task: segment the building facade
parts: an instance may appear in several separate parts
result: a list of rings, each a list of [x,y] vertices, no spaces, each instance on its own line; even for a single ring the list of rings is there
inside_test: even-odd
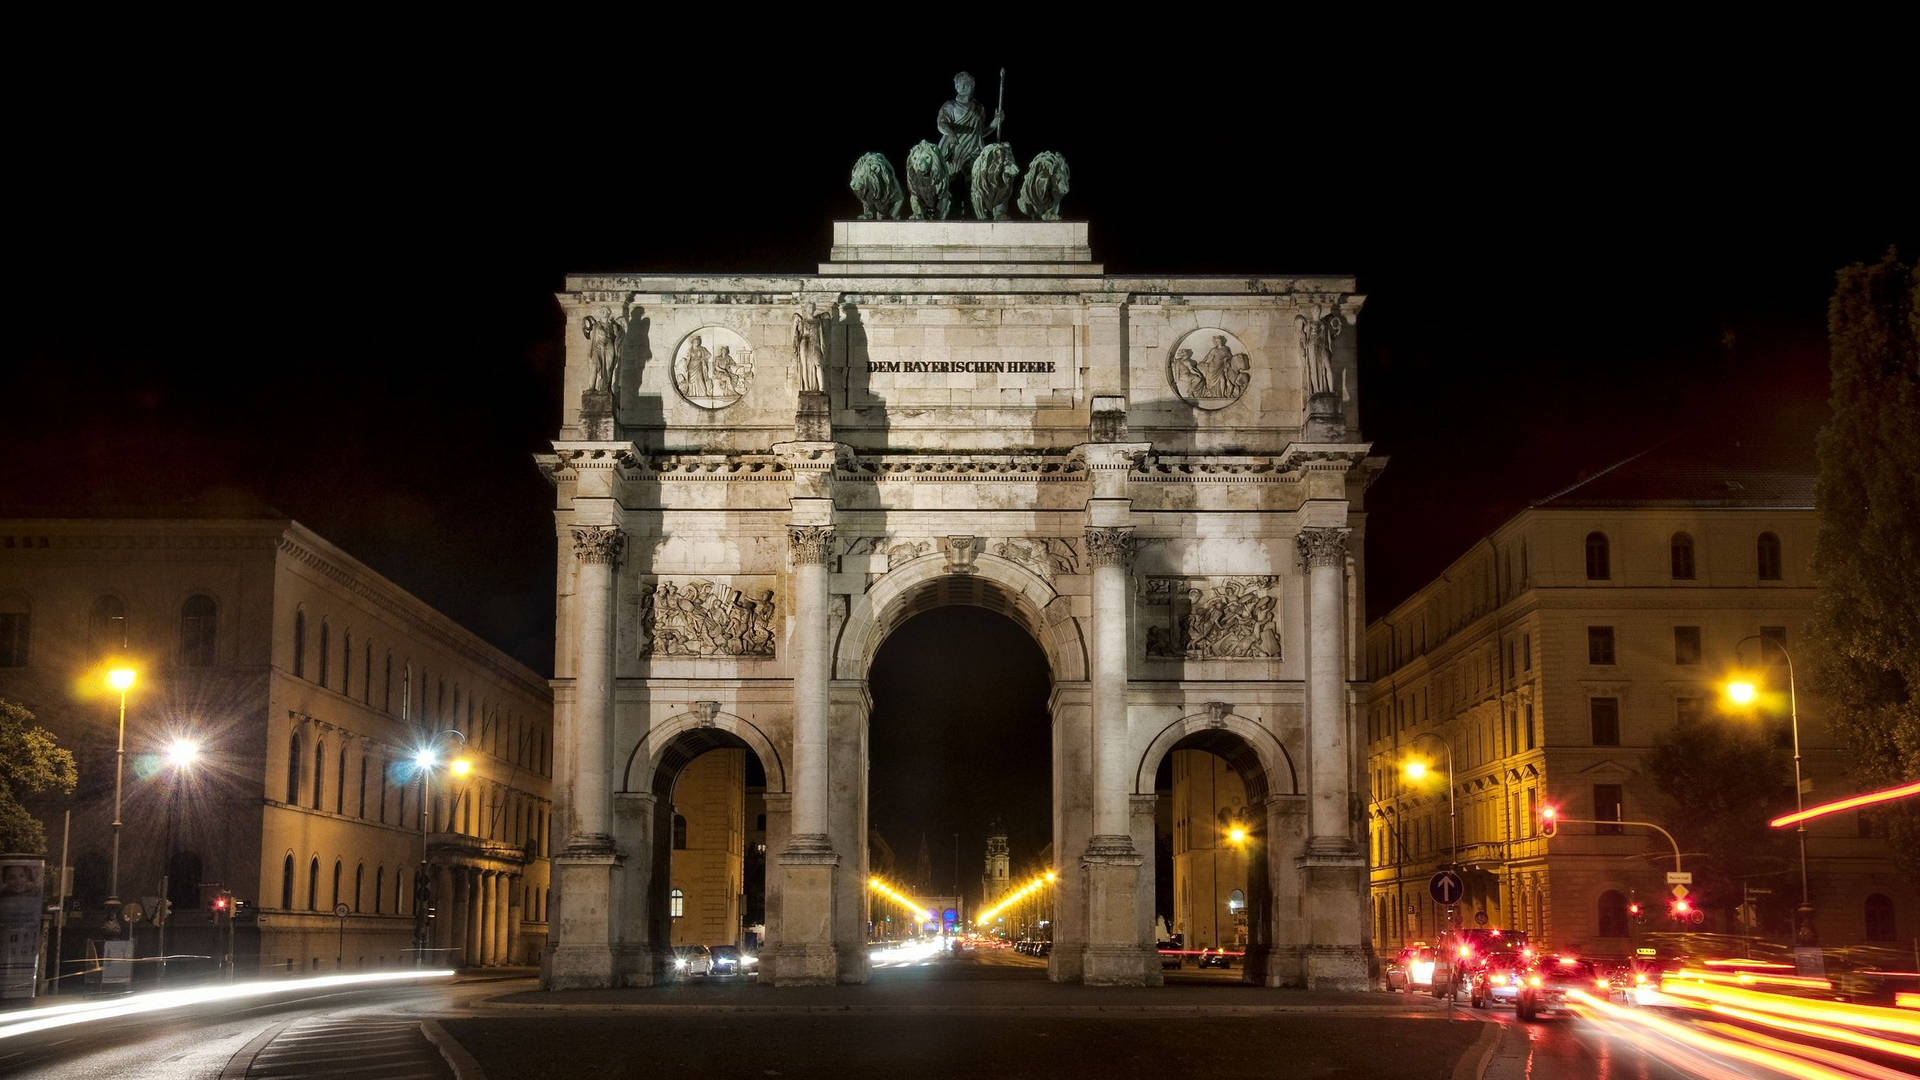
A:
[[[671,863],[672,941],[674,945],[737,945],[741,943],[746,844],[746,771],[744,750],[724,749],[707,752],[692,762],[682,773],[674,790]]]
[[[1737,449],[1652,451],[1534,505],[1510,519],[1367,631],[1365,659],[1372,678],[1368,760],[1372,918],[1383,949],[1433,937],[1453,920],[1521,929],[1550,945],[1622,955],[1650,931],[1692,929],[1669,916],[1674,847],[1652,828],[1586,822],[1644,821],[1678,832],[1689,802],[1661,791],[1648,766],[1659,746],[1700,725],[1761,725],[1783,750],[1788,741],[1787,670],[1770,640],[1799,656],[1815,594],[1810,568],[1816,530],[1811,467],[1773,463]],[[1821,937],[1830,944],[1908,940],[1920,914],[1869,820],[1845,814],[1809,825],[1808,879]],[[1738,910],[1704,911],[1699,929],[1786,937],[1781,913],[1799,901],[1798,862],[1787,859],[1747,880]],[[1812,802],[1854,793],[1804,670],[1797,683],[1799,726]],[[1776,706],[1762,717],[1727,712],[1722,686],[1735,668],[1763,670]],[[1450,912],[1428,895],[1429,876],[1456,860],[1464,867],[1466,897]],[[1717,852],[1681,852],[1689,869],[1714,870]],[[1546,806],[1568,820],[1550,840],[1540,830]],[[1403,768],[1410,759],[1427,766],[1427,777],[1412,779]]]
[[[173,944],[210,933],[207,897],[225,889],[240,902],[243,965],[286,972],[412,965],[420,934],[430,962],[468,966],[532,962],[544,944],[549,893],[546,845],[552,760],[550,692],[539,677],[302,526],[288,520],[0,520],[0,604],[24,644],[0,660],[0,696],[25,704],[79,761],[79,787],[72,799],[35,806],[51,837],[50,864],[59,861],[62,811],[70,808],[75,915],[69,920],[69,956],[93,939],[108,892],[118,698],[105,684],[106,669],[125,665],[137,672],[126,698],[126,759],[118,894],[153,913],[166,877]],[[139,956],[159,943],[149,917],[132,928]],[[183,739],[199,750],[190,765],[169,765],[166,749]],[[423,745],[439,751],[431,774],[415,763]],[[470,763],[463,776],[447,766],[458,755]],[[431,885],[418,881],[424,854]]]
[[[1188,949],[1209,948],[1245,949],[1248,936],[1246,847],[1251,836],[1249,807],[1243,780],[1225,759],[1204,751],[1182,750],[1172,754],[1172,827],[1173,920],[1171,929]]]
[[[982,606],[1011,616],[1042,646],[1052,674],[1053,849],[1059,862],[1049,975],[1057,981],[1139,985],[1160,979],[1153,930],[1155,773],[1174,749],[1214,749],[1244,777],[1251,818],[1248,977],[1263,984],[1363,987],[1369,979],[1360,743],[1363,492],[1384,463],[1361,438],[1354,325],[1364,300],[1349,277],[1110,276],[1093,258],[1084,222],[836,221],[832,251],[818,272],[769,275],[590,274],[569,276],[560,297],[567,348],[563,425],[541,463],[557,492],[556,803],[566,848],[555,856],[557,919],[544,979],[550,989],[650,983],[664,976],[670,887],[653,859],[677,771],[706,748],[749,748],[767,775],[768,937],[761,978],[783,985],[866,979],[868,671],[888,633],[914,613],[946,605]]]

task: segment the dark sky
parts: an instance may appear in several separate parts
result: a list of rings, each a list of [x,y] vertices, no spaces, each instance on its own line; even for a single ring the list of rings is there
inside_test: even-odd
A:
[[[319,28],[266,43],[101,51],[86,27],[47,40],[95,42],[82,64],[51,47],[12,130],[11,349],[0,371],[0,503],[211,501],[230,488],[264,498],[544,673],[551,669],[551,495],[530,461],[558,429],[560,328],[553,296],[567,271],[808,271],[826,255],[832,218],[856,213],[846,171],[868,149],[896,160],[924,137],[957,69],[972,69],[990,106],[1005,64],[1007,135],[1021,159],[1058,149],[1073,167],[1066,215],[1090,221],[1095,256],[1118,273],[1355,273],[1370,299],[1358,326],[1364,432],[1393,463],[1371,494],[1370,609],[1385,611],[1519,505],[1673,431],[1817,412],[1825,391],[1824,308],[1835,268],[1916,243],[1910,65],[1895,62],[1897,34],[1862,32],[1835,52],[1806,27],[1769,41],[1750,28],[1521,28],[1393,45],[1358,24],[1331,31],[1247,22],[1212,52],[1068,46],[1118,29],[998,35],[1032,45],[947,51],[938,38],[692,49],[621,26],[475,41],[462,32]]]

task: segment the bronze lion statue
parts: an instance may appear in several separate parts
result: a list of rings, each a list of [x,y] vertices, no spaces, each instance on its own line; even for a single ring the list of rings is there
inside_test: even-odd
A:
[[[1042,151],[1031,162],[1017,202],[1019,209],[1034,220],[1060,221],[1059,205],[1069,190],[1069,168],[1063,156],[1054,151]]]
[[[1009,217],[1008,203],[1015,191],[1019,170],[1012,148],[1008,143],[996,142],[983,147],[973,162],[971,177],[971,197],[975,217],[979,220],[1003,220]]]
[[[891,165],[883,155],[872,151],[861,156],[853,167],[849,187],[861,202],[862,210],[858,220],[900,219],[904,198],[901,189]]]
[[[933,143],[923,140],[909,151],[906,160],[905,178],[911,197],[911,218],[915,220],[944,220],[949,217],[951,206],[950,178],[944,157]]]

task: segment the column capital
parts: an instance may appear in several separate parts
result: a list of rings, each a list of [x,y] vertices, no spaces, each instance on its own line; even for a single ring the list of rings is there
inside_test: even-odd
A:
[[[1351,530],[1342,528],[1313,527],[1302,529],[1295,538],[1302,561],[1308,566],[1343,566],[1350,545]]]
[[[617,565],[621,559],[626,538],[624,532],[616,526],[608,525],[574,526],[572,531],[576,558],[585,563]]]
[[[794,565],[827,564],[832,548],[834,537],[834,527],[830,525],[789,525],[788,536],[790,559]]]
[[[1087,527],[1084,531],[1089,563],[1094,567],[1111,566],[1127,567],[1130,563],[1134,552],[1133,528],[1129,526],[1117,527]]]

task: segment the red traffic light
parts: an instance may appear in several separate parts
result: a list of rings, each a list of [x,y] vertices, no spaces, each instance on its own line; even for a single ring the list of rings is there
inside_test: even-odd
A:
[[[1554,837],[1557,832],[1557,809],[1552,806],[1544,806],[1540,812],[1540,827],[1541,835],[1545,837]]]
[[[231,894],[221,893],[214,896],[211,902],[211,910],[216,916],[230,912],[232,902]]]
[[[1636,917],[1640,916],[1643,912],[1642,906],[1636,901],[1628,904],[1628,913],[1632,916]]]
[[[1676,917],[1684,917],[1689,915],[1692,910],[1692,906],[1688,900],[1681,898],[1673,901],[1670,907],[1670,913]]]

